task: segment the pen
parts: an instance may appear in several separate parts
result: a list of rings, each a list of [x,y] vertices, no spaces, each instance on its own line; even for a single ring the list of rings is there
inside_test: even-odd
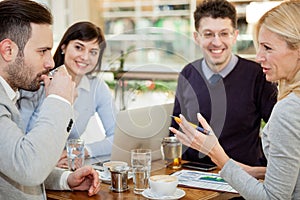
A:
[[[66,67],[64,65],[60,65],[62,66],[55,67],[49,70],[48,71],[48,76],[51,81],[53,77],[55,72],[57,72],[58,68],[62,67]],[[43,81],[40,83],[40,84],[44,86],[45,85]]]
[[[200,127],[190,122],[189,122],[195,129],[205,134],[205,135],[209,135],[210,131],[202,128],[203,127]],[[180,118],[172,115],[169,116],[171,117],[179,124],[182,122]]]

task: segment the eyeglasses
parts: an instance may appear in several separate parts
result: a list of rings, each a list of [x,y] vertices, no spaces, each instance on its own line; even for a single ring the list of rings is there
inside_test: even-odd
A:
[[[228,40],[228,39],[233,37],[233,32],[225,31],[223,31],[216,33],[209,31],[205,31],[201,33],[198,32],[199,35],[203,38],[207,40],[211,40],[218,36],[221,40]]]

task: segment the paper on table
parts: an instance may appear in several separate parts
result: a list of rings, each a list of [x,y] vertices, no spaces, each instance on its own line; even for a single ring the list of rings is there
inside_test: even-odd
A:
[[[179,181],[179,185],[189,186],[189,187],[205,189],[220,191],[235,193],[239,193],[235,190],[216,173],[211,173],[198,171],[186,170],[180,170],[182,171],[178,171],[171,175],[177,176]]]
[[[97,113],[96,113],[90,118],[85,131],[81,136],[80,138],[84,140],[86,145],[87,144],[94,143],[94,142],[103,140],[105,137],[105,131],[102,122]]]

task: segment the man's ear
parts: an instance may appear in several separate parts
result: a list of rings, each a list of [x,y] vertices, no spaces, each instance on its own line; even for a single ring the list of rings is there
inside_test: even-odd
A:
[[[15,44],[12,40],[8,39],[5,39],[0,42],[0,54],[5,61],[9,62],[14,59],[15,56],[17,52],[14,52],[18,50],[17,49]]]
[[[200,45],[200,37],[199,33],[195,31],[193,34],[195,42],[199,45]]]

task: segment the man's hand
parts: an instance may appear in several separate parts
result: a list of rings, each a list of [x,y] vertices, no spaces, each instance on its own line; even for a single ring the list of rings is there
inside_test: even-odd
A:
[[[56,69],[52,79],[50,81],[50,78],[45,75],[42,76],[43,82],[44,80],[45,86],[46,96],[53,94],[60,96],[68,101],[69,101],[72,105],[76,96],[75,87],[75,82],[72,81],[72,78],[68,73],[65,67],[63,66],[62,66]]]
[[[79,190],[83,191],[88,190],[88,195],[91,196],[99,192],[100,190],[100,185],[99,176],[97,172],[90,166],[85,166],[83,167],[78,169],[69,175],[69,176],[67,180],[69,187],[73,190]]]

